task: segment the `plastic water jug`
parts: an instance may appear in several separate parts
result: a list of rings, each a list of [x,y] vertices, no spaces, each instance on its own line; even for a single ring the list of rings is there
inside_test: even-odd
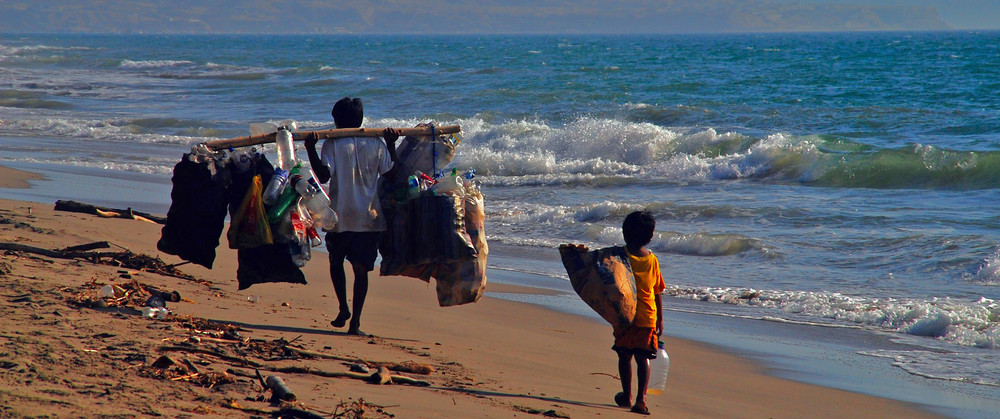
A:
[[[647,394],[655,395],[664,393],[667,379],[670,361],[667,353],[664,348],[664,343],[660,341],[656,359],[650,361],[650,378],[647,390]]]

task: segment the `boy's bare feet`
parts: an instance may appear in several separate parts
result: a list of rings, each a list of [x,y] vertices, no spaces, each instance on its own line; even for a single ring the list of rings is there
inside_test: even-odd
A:
[[[631,408],[631,412],[640,414],[645,415],[650,415],[650,413],[645,403],[641,401],[637,401],[635,405]]]
[[[620,393],[615,394],[614,399],[617,406],[625,408],[629,407],[631,403],[630,397],[623,392],[618,392]]]

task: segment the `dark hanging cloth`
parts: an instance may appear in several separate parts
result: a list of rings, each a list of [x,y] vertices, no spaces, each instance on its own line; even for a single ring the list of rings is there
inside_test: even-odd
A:
[[[238,250],[238,267],[237,271],[238,289],[243,290],[255,284],[277,282],[306,284],[305,277],[301,270],[293,263],[287,241],[281,244],[276,236],[276,243],[269,245],[264,245],[253,248]],[[234,165],[230,165],[232,172],[232,182],[227,194],[228,204],[231,217],[236,213],[246,193],[250,186],[254,175],[261,175],[262,185],[267,185],[273,175],[274,168],[263,155],[258,155],[255,159],[255,163],[251,170],[240,172]]]
[[[158,249],[166,253],[178,256],[182,259],[211,269],[215,258],[215,252],[224,224],[228,203],[226,191],[231,181],[230,173],[225,166],[214,161],[200,162],[190,161],[191,154],[185,154],[179,163],[174,167],[171,196],[172,202],[167,214],[167,221],[161,232],[161,237],[157,244]]]

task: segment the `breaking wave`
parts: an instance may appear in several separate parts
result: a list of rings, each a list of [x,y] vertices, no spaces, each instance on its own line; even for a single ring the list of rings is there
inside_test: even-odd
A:
[[[924,300],[901,298],[875,298],[851,296],[833,292],[787,291],[776,291],[734,288],[684,287],[672,286],[665,293],[676,298],[774,310],[793,320],[813,318],[836,321],[840,324],[854,325],[865,328],[933,338],[956,345],[996,350],[1000,348],[1000,304],[996,300],[983,297],[973,300],[953,298],[933,298]]]
[[[465,130],[462,153],[454,161],[460,167],[474,167],[481,174],[517,178],[500,181],[507,183],[522,181],[531,184],[546,183],[588,182],[597,177],[628,177],[632,179],[678,182],[747,179],[798,183],[817,186],[875,188],[936,188],[975,189],[995,187],[995,179],[1000,178],[1000,151],[959,151],[918,144],[894,149],[884,149],[840,138],[814,135],[802,136],[775,134],[757,138],[734,132],[718,132],[714,129],[683,129],[609,119],[582,117],[563,126],[554,126],[543,121],[520,120],[493,124],[478,120],[459,121]]]

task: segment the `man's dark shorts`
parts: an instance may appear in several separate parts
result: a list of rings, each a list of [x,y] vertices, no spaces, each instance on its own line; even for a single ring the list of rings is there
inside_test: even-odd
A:
[[[353,266],[358,267],[363,266],[368,271],[373,271],[377,255],[381,232],[329,232],[326,236],[326,244],[329,254],[331,265],[342,264],[345,257]]]

